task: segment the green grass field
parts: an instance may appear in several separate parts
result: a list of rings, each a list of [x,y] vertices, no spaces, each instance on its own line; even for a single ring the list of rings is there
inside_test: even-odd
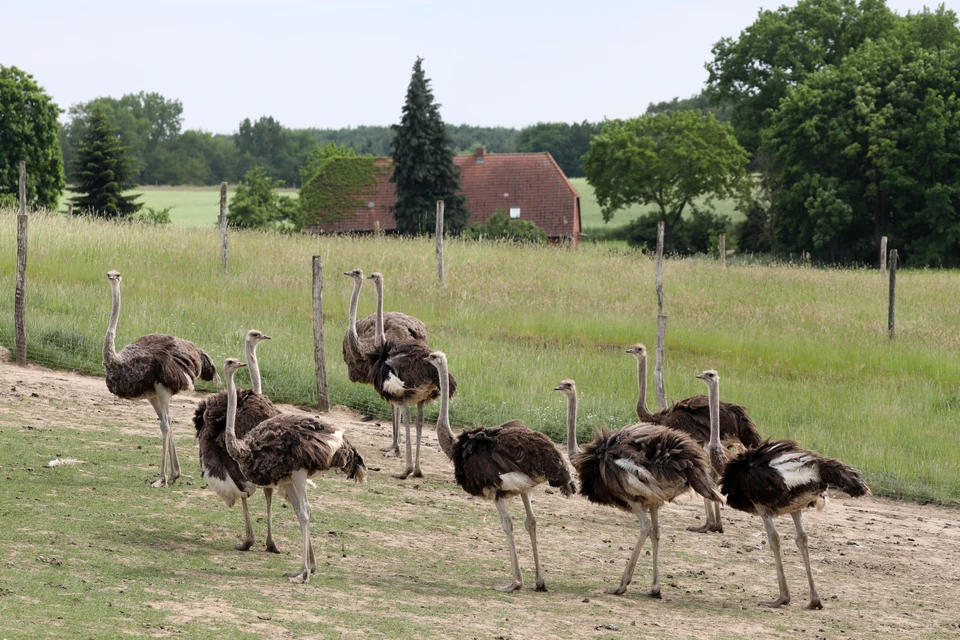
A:
[[[262,355],[265,391],[277,399],[305,403],[314,402],[310,277],[310,256],[321,255],[325,263],[324,307],[331,400],[384,416],[387,410],[371,388],[348,383],[340,352],[352,282],[340,273],[355,267],[386,274],[386,308],[409,312],[428,323],[431,345],[447,352],[461,386],[451,417],[457,425],[490,424],[517,417],[557,439],[562,438],[564,404],[552,389],[564,377],[578,380],[581,393],[581,439],[602,424],[615,428],[631,420],[636,394],[635,362],[623,349],[634,341],[654,342],[656,315],[653,262],[642,254],[584,245],[577,250],[448,241],[445,290],[436,285],[433,245],[427,240],[300,236],[247,232],[230,235],[230,273],[221,275],[217,234],[214,229],[164,228],[37,215],[31,218],[27,310],[30,359],[47,365],[100,373],[101,344],[111,305],[105,271],[118,268],[125,276],[118,345],[151,331],[169,332],[197,342],[217,360],[240,353],[243,333],[254,326],[276,336]],[[877,492],[956,503],[960,497],[960,442],[956,437],[960,380],[960,274],[954,271],[901,271],[898,277],[897,340],[886,337],[887,282],[874,271],[817,269],[803,266],[720,266],[707,259],[668,260],[664,270],[668,323],[666,390],[674,400],[704,391],[694,374],[710,366],[720,370],[722,398],[746,405],[765,435],[791,438],[861,468]],[[15,265],[15,215],[0,214],[0,268],[12,278]],[[0,343],[12,345],[13,295],[0,298]],[[375,296],[369,286],[361,298],[360,316],[373,312]]]

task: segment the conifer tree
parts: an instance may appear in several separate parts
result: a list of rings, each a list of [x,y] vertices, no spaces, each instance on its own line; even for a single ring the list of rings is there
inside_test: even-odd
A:
[[[400,124],[393,126],[394,136],[391,144],[394,169],[391,179],[396,185],[397,201],[393,211],[399,233],[410,234],[431,233],[435,231],[436,201],[445,200],[444,224],[447,231],[456,235],[467,225],[469,215],[463,196],[458,194],[460,188],[459,171],[453,161],[454,154],[450,138],[439,112],[439,105],[435,103],[430,84],[422,69],[422,58],[418,57],[413,69]]]
[[[140,195],[126,196],[122,192],[131,186],[129,182],[132,172],[131,164],[126,155],[126,150],[119,137],[117,128],[112,125],[101,108],[96,107],[91,114],[87,132],[77,152],[74,172],[77,182],[74,191],[81,195],[72,200],[78,213],[110,218],[124,218],[136,213],[143,205],[137,201]]]

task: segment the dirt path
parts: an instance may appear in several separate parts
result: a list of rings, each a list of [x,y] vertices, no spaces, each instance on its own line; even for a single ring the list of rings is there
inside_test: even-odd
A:
[[[587,590],[574,594],[557,589],[538,595],[528,589],[504,598],[490,591],[489,601],[472,603],[444,637],[510,638],[683,636],[703,638],[724,637],[960,637],[960,513],[951,509],[872,498],[855,500],[835,497],[823,513],[812,512],[805,518],[818,587],[826,608],[820,612],[804,611],[808,590],[790,518],[778,521],[793,604],[780,610],[761,608],[758,602],[776,595],[776,577],[760,520],[724,508],[727,534],[704,536],[684,531],[703,514],[700,497],[684,498],[662,510],[661,570],[664,599],[654,602],[644,596],[650,577],[649,556],[641,556],[634,582],[624,597],[603,596],[602,587],[616,585],[637,533],[636,523],[623,513],[591,505],[580,498],[565,500],[540,490],[533,501],[539,517],[541,549],[549,581]],[[455,564],[471,565],[477,580],[495,584],[507,580],[505,544],[493,506],[467,497],[452,483],[452,468],[439,451],[433,429],[427,430],[423,464],[427,478],[402,482],[389,477],[403,463],[381,457],[378,449],[387,443],[390,425],[362,421],[356,413],[338,406],[326,417],[346,427],[351,440],[380,472],[373,472],[365,490],[402,491],[410,500],[397,502],[395,510],[455,507],[490,512],[475,530],[464,530],[453,539],[439,531],[399,532],[393,540],[376,540],[384,554],[357,563],[355,571],[428,583],[431,576],[392,564],[390,544],[416,545],[426,552],[444,546]],[[105,418],[127,424],[133,433],[160,435],[148,403],[123,401],[108,394],[102,379],[33,367],[22,369],[0,362],[0,423],[15,414],[27,429],[33,420],[47,428],[100,428]],[[190,419],[199,393],[175,396],[172,411],[184,468],[196,466]],[[218,616],[216,603],[197,603],[189,612],[159,601],[152,606],[169,608],[173,622],[188,623],[193,616]],[[524,578],[533,583],[529,541],[519,519],[516,531]],[[327,598],[347,609],[365,607],[364,593],[331,595]],[[344,496],[326,496],[322,507],[364,510]],[[260,630],[264,636],[290,637],[276,619],[273,625]],[[50,411],[51,397],[73,410]],[[234,609],[222,612],[224,623],[239,615]],[[515,517],[523,513],[518,503],[510,505]],[[212,508],[222,507],[207,488]],[[276,583],[277,596],[291,585]]]

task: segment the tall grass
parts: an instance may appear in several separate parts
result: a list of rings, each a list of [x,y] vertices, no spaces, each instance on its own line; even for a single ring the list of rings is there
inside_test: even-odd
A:
[[[656,319],[653,261],[645,254],[584,245],[577,250],[447,241],[446,288],[436,285],[433,245],[429,240],[299,236],[246,232],[231,234],[229,274],[220,274],[217,230],[149,227],[34,214],[31,218],[27,303],[29,360],[101,375],[100,348],[110,309],[109,268],[124,274],[118,346],[148,332],[169,332],[196,342],[218,362],[241,353],[242,335],[252,326],[276,337],[260,351],[266,392],[279,400],[310,404],[315,401],[312,353],[310,256],[323,256],[326,345],[332,402],[387,416],[386,408],[370,387],[349,383],[340,354],[352,281],[340,273],[356,267],[386,275],[386,309],[405,311],[427,322],[431,346],[446,351],[461,387],[451,416],[458,425],[490,424],[517,417],[557,439],[562,439],[565,403],[552,389],[564,377],[575,378],[581,391],[580,439],[602,424],[615,428],[632,420],[636,391],[635,363],[623,347],[637,341],[654,342]],[[791,438],[863,469],[877,492],[949,502],[960,500],[960,440],[955,436],[960,414],[960,315],[960,272],[902,270],[898,275],[898,339],[886,339],[886,282],[876,271],[819,269],[794,265],[720,267],[709,259],[681,259],[665,263],[666,310],[668,314],[666,391],[673,400],[704,391],[694,374],[709,366],[720,370],[722,398],[746,405],[766,436]],[[13,290],[16,256],[15,215],[0,213],[0,266],[9,295],[0,296],[0,342],[12,346]],[[374,310],[376,296],[368,285],[361,297],[360,317]]]

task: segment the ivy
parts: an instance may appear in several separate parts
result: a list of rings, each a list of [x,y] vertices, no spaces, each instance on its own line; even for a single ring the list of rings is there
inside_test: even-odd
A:
[[[365,208],[370,200],[376,195],[379,178],[389,172],[389,165],[376,164],[376,158],[369,156],[350,158],[331,158],[300,190],[300,201],[308,224],[319,224],[340,220],[350,215],[360,208]]]

